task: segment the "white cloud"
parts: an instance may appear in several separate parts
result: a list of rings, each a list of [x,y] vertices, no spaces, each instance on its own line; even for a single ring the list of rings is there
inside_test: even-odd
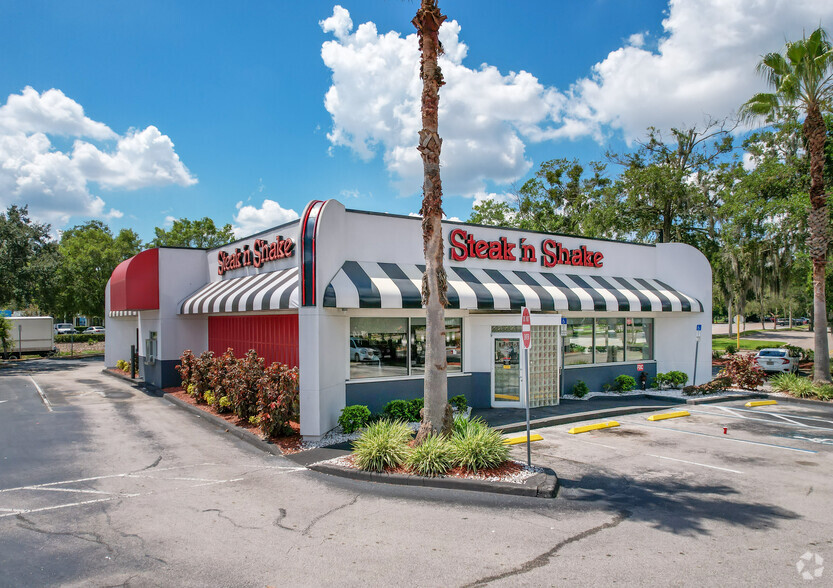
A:
[[[269,228],[274,227],[293,220],[299,218],[299,214],[295,210],[282,208],[278,202],[265,198],[260,209],[250,205],[244,206],[242,200],[236,204],[237,213],[233,216],[233,228],[235,236],[239,238],[255,234]]]
[[[643,135],[648,125],[663,129],[701,123],[706,116],[721,118],[733,114],[743,102],[766,87],[754,69],[764,53],[783,50],[785,39],[797,39],[820,23],[833,24],[833,4],[828,0],[805,0],[801,2],[788,2],[781,0],[671,0],[663,27],[664,32],[655,51],[644,48],[644,36],[631,35],[628,45],[610,53],[603,61],[594,65],[589,76],[576,82],[569,90],[561,135],[571,126],[600,138],[612,131],[619,131],[629,141]]]
[[[542,84],[533,74],[525,71],[504,73],[486,63],[474,69],[464,64],[468,48],[460,39],[461,25],[448,20],[439,31],[446,53],[439,59],[446,83],[440,94],[440,133],[444,140],[442,154],[444,193],[471,196],[484,191],[489,184],[505,187],[524,176],[533,164],[526,155],[526,143],[590,137],[603,144],[614,134],[630,142],[644,135],[650,125],[661,129],[700,124],[709,116],[717,119],[732,115],[743,102],[766,87],[754,68],[764,53],[782,50],[785,39],[795,39],[819,24],[833,24],[833,4],[828,0],[789,2],[782,0],[669,0],[661,34],[654,38],[645,31],[637,31],[564,91]],[[354,27],[348,10],[336,5],[331,16],[318,24],[335,38],[322,43],[322,59],[332,73],[332,83],[323,100],[333,122],[328,137],[332,147],[346,147],[366,161],[381,155],[394,183],[403,195],[419,193],[422,183],[421,159],[415,147],[420,121],[419,57],[416,34],[380,33],[372,21]]]
[[[487,200],[491,200],[504,203],[514,203],[517,199],[515,195],[511,193],[493,193],[479,192],[474,195],[474,199],[473,206],[481,204]]]
[[[106,210],[106,204],[101,197],[91,192],[90,183],[106,189],[132,190],[152,186],[176,185],[187,186],[197,182],[181,162],[169,137],[160,133],[156,127],[150,126],[143,130],[132,130],[120,137],[106,125],[85,116],[82,106],[54,88],[40,93],[28,86],[21,94],[10,95],[5,105],[0,106],[0,209],[13,204],[28,205],[32,217],[61,226],[67,224],[72,217],[121,218],[124,213],[115,209]],[[73,147],[65,152],[54,148],[49,136],[74,137]],[[103,143],[101,148],[81,138],[89,138]],[[114,149],[108,149],[106,144],[116,142]]]
[[[333,32],[336,39],[325,42],[322,47],[322,60],[332,71],[332,84],[325,97],[325,106],[332,118],[333,126],[327,136],[333,146],[348,147],[364,160],[370,160],[381,150],[386,165],[402,194],[418,193],[422,185],[422,163],[415,145],[421,123],[419,114],[421,88],[417,39],[415,33],[403,37],[395,31],[379,34],[373,22],[362,23],[353,31],[349,13],[337,5],[332,16],[320,23],[324,32]],[[539,140],[546,131],[544,127],[563,104],[563,98],[556,91],[545,87],[526,71],[503,74],[487,64],[473,70],[462,64],[469,48],[458,39],[462,27],[455,21],[447,21],[439,31],[445,52],[439,61],[447,84],[441,89],[440,110],[444,193],[469,195],[484,189],[487,181],[506,183],[519,179],[533,164],[526,158],[524,140]]]

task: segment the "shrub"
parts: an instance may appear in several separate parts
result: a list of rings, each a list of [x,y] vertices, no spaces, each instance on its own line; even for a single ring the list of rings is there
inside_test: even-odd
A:
[[[754,390],[759,386],[763,384],[765,377],[763,372],[759,367],[752,356],[737,355],[732,357],[724,368],[719,372],[718,377],[725,377],[730,378],[733,385],[741,388]]]
[[[125,372],[129,372],[130,370],[130,364],[128,361],[119,359],[121,360],[117,360],[116,364],[116,368]]]
[[[410,469],[422,476],[428,476],[432,477],[446,473],[452,466],[452,459],[451,444],[445,437],[436,435],[428,435],[420,445],[412,449],[407,458],[406,463]]]
[[[363,405],[352,405],[344,408],[341,413],[338,422],[344,432],[348,434],[352,433],[366,426],[371,416],[371,413],[368,407]]]
[[[453,419],[453,434],[467,435],[488,427],[485,421],[478,417],[471,419],[467,419],[459,415]]]
[[[726,345],[726,354],[730,355],[734,355],[737,351],[737,348],[735,344],[731,343],[730,343]]]
[[[698,387],[703,394],[707,394],[725,390],[732,385],[731,379],[727,377],[718,377]]]
[[[806,349],[805,348],[802,352],[803,359],[807,360],[808,361],[814,361],[814,349],[810,348]]]
[[[670,385],[675,389],[686,384],[688,380],[688,376],[684,372],[678,371],[671,371],[666,374]]]
[[[820,400],[827,401],[833,400],[833,386],[828,384],[823,384],[815,386],[815,394],[816,398]]]
[[[180,364],[174,367],[180,375],[183,389],[188,390],[189,386],[193,383],[192,380],[194,372],[196,359],[190,349],[186,349],[182,354],[180,358]]]
[[[384,416],[391,420],[399,420],[405,422],[410,422],[410,405],[408,401],[402,400],[392,400],[386,404],[383,410]]]
[[[691,396],[697,395],[702,391],[699,387],[691,385],[692,386],[687,386],[683,387],[682,391],[684,395]]]
[[[63,334],[54,334],[54,343],[83,343],[92,341],[93,343],[103,341],[105,340],[105,334],[84,334],[80,333],[75,335]]]
[[[234,367],[234,376],[231,380],[229,387],[234,412],[240,419],[247,420],[259,414],[259,392],[264,373],[264,359],[258,357],[254,350],[249,350],[243,358],[239,359]]]
[[[232,404],[229,396],[221,396],[218,403],[218,408],[220,412],[230,412],[232,408]]]
[[[215,396],[214,394],[210,389],[203,394],[203,398],[206,404],[210,405],[214,405],[215,401]]]
[[[587,384],[582,380],[578,380],[573,387],[572,392],[573,395],[578,398],[582,398],[589,393],[589,388]]]
[[[276,362],[265,369],[260,382],[260,391],[258,405],[261,431],[267,436],[287,434],[292,433],[291,421],[297,422],[299,418],[299,399],[298,370]]]
[[[476,418],[472,423],[480,423],[473,426],[462,427],[462,431],[455,430],[450,440],[451,446],[451,455],[453,463],[476,473],[479,469],[486,469],[496,467],[503,463],[508,458],[508,448],[503,442],[500,433],[488,427]]]
[[[424,406],[424,398],[416,398],[408,402],[408,414],[410,422],[414,422],[421,421],[421,417],[420,412]]]
[[[210,377],[210,371],[214,362],[213,352],[209,351],[205,351],[196,359],[193,365],[193,371],[189,388],[193,385],[193,392],[192,394],[199,404],[204,401],[204,393],[210,389],[209,381]]]
[[[811,398],[815,396],[817,388],[810,379],[790,373],[785,373],[774,376],[771,380],[772,389],[778,392],[785,393],[801,398]]]
[[[612,389],[618,392],[628,392],[633,390],[636,386],[636,382],[633,377],[628,375],[623,374],[616,377],[613,384]]]
[[[786,349],[792,357],[796,357],[803,358],[805,350],[797,346],[786,344],[781,346],[781,349]]]
[[[721,351],[717,349],[713,349],[712,354],[712,358],[715,359],[720,359],[722,356],[723,355]]]
[[[231,408],[231,402],[227,402],[224,406],[219,403],[220,398],[225,397],[230,395],[231,391],[237,383],[237,359],[234,357],[233,350],[230,348],[219,357],[214,358],[208,371],[208,385],[211,389],[213,393],[215,402],[209,402],[208,404],[216,406],[219,412],[229,412]]]
[[[397,467],[403,464],[408,456],[409,450],[408,443],[412,436],[412,430],[408,424],[400,420],[382,420],[376,423],[369,425],[357,440],[353,442],[353,447],[355,462],[358,467],[363,470],[380,472],[389,467]]]
[[[452,396],[449,400],[449,405],[450,403],[455,411],[462,412],[466,412],[468,405],[465,395],[461,395]]]

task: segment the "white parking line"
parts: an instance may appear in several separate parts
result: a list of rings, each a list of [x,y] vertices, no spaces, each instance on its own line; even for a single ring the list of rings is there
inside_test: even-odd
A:
[[[704,414],[719,417],[725,417],[766,423],[778,426],[787,426],[792,425],[804,428],[827,431],[833,431],[833,428],[805,424],[782,417],[786,422],[782,422],[769,419],[758,418],[746,416],[733,412],[738,409],[726,407],[715,407],[723,412],[717,412],[699,409],[688,409],[691,413]],[[759,413],[760,414],[766,414],[770,416],[782,416],[769,413]],[[752,413],[757,411],[748,411]]]
[[[714,466],[686,460],[651,454],[648,454],[649,456],[654,457],[661,459],[679,462],[698,466],[732,473],[743,474],[743,472],[731,469]]]
[[[29,376],[36,389],[42,400],[49,412],[52,412],[53,410],[50,402],[43,391],[37,383],[32,376]]]
[[[667,427],[663,427],[654,425],[647,425],[635,422],[619,421],[623,424],[648,428],[675,432],[692,435],[708,437],[725,441],[750,444],[796,452],[816,454],[817,451],[773,444],[741,439],[725,436],[714,435],[703,433]]]

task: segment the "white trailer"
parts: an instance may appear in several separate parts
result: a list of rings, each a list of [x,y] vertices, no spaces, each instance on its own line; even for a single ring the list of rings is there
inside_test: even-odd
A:
[[[4,359],[13,358],[19,358],[24,355],[38,355],[45,356],[55,354],[57,350],[54,343],[53,317],[9,317],[5,319],[11,326],[5,349],[0,350],[0,353]]]

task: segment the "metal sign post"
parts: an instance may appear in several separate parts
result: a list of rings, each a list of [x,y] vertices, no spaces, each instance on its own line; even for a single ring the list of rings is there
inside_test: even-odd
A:
[[[531,444],[530,421],[530,403],[529,380],[529,350],[531,346],[531,317],[528,307],[522,307],[521,324],[522,340],[525,358],[524,365],[525,374],[526,410],[527,451],[528,465],[531,466]]]
[[[696,344],[695,348],[694,369],[693,374],[692,385],[696,385],[697,363],[699,348],[699,344],[701,336],[702,328],[702,324],[697,324],[696,329]]]

